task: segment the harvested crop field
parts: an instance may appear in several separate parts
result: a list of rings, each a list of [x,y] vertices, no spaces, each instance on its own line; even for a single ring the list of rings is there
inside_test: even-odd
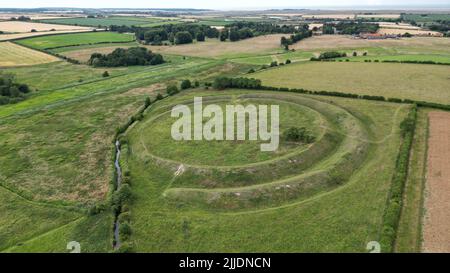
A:
[[[450,181],[450,113],[446,112],[429,112],[429,118],[430,122],[428,146],[428,169],[426,187],[426,196],[425,207],[426,213],[424,221],[423,234],[423,252],[450,252]]]
[[[379,28],[378,33],[385,35],[402,35],[408,33],[412,35],[432,36],[436,36],[437,37],[443,34],[440,33],[435,31],[434,31],[415,29],[414,29],[394,28]]]
[[[57,31],[60,30],[89,30],[92,28],[77,26],[72,26],[52,24],[38,23],[32,22],[10,21],[6,21],[4,22],[0,22],[0,31],[12,33],[25,33],[29,32],[33,29],[39,32],[42,31],[49,31],[53,29]]]
[[[332,49],[340,49],[364,47],[419,47],[429,49],[438,49],[446,51],[450,48],[450,39],[446,38],[426,37],[419,37],[396,39],[374,40],[359,39],[344,35],[325,35],[321,36],[315,36],[301,41],[289,47],[298,50],[309,50]]]
[[[254,55],[261,53],[273,52],[280,48],[280,38],[287,35],[275,34],[273,35],[267,35],[243,40],[236,42],[221,42],[217,39],[212,39],[202,42],[192,44],[172,46],[154,46],[148,47],[153,51],[172,54],[203,57],[238,57],[243,54]]]
[[[261,79],[264,85],[271,86],[295,88],[301,88],[318,91],[324,90],[369,95],[384,96],[388,98],[400,98],[426,101],[446,104],[450,104],[450,92],[448,86],[450,86],[450,67],[437,65],[381,63],[334,62],[309,62],[305,63],[297,63],[274,69],[270,69],[259,73],[253,74],[253,77]]]
[[[37,51],[20,46],[10,42],[0,42],[0,52],[3,54],[0,54],[0,67],[23,66],[40,64],[58,61],[59,59],[53,56]]]

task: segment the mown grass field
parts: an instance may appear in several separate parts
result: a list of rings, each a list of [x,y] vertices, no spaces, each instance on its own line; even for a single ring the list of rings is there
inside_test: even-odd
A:
[[[342,62],[333,63],[309,62],[307,63],[299,63],[273,69],[254,74],[251,76],[262,80],[264,85],[297,88],[303,88],[313,90],[321,90],[345,92],[359,94],[413,99],[448,104],[450,103],[450,97],[448,89],[450,82],[448,76],[450,72],[450,66],[411,64],[371,63],[350,63]]]
[[[135,40],[134,35],[128,34],[124,34],[113,32],[91,32],[87,33],[67,34],[46,36],[40,37],[30,38],[17,41],[19,44],[38,49],[49,49],[61,47],[73,46],[90,44],[107,43],[111,43],[130,42]]]
[[[9,42],[0,42],[0,50],[2,53],[0,56],[0,67],[26,66],[31,65],[36,65],[46,63],[54,62],[60,60],[53,56],[37,51],[32,50]]]
[[[135,198],[131,208],[133,234],[130,239],[137,251],[150,252],[322,252],[364,252],[367,242],[378,239],[383,215],[399,144],[399,123],[408,111],[408,106],[403,105],[324,97],[310,97],[298,95],[266,92],[229,90],[218,94],[214,92],[191,92],[160,104],[147,113],[143,123],[139,123],[127,135],[128,145],[126,161],[131,174],[132,188]],[[202,184],[200,178],[209,174],[202,172],[192,175],[189,164],[184,166],[188,169],[178,177],[174,176],[178,164],[160,163],[161,159],[156,161],[142,148],[140,139],[148,136],[140,129],[148,126],[145,120],[152,118],[153,114],[161,113],[167,105],[188,100],[194,96],[232,96],[235,102],[240,102],[239,96],[248,93],[257,96],[273,96],[282,100],[284,96],[291,102],[310,101],[309,107],[320,109],[320,114],[332,117],[332,111],[343,111],[338,119],[331,118],[330,122],[338,128],[344,125],[348,116],[353,136],[343,135],[344,140],[330,158],[318,162],[300,176],[338,164],[348,157],[338,151],[359,147],[366,151],[362,161],[351,161],[361,163],[360,167],[345,169],[353,175],[341,184],[329,186],[320,185],[307,196],[291,196],[288,189],[281,199],[276,190],[267,192],[264,201],[242,201],[237,207],[233,206],[235,199],[246,198],[246,191],[252,191],[278,184],[282,188],[285,183],[268,181],[248,187],[228,185],[231,195],[227,195],[223,184],[206,191],[201,188],[215,187],[212,183]],[[209,205],[203,205],[202,193],[215,192],[216,196]],[[271,167],[272,173],[277,173],[282,182],[286,174]],[[225,203],[216,202],[223,193],[229,198]],[[207,164],[213,169],[217,168],[216,159]],[[187,179],[192,183],[179,185],[178,182]],[[289,184],[291,190],[297,184],[292,180]],[[321,103],[332,106],[322,108]],[[196,149],[196,145],[192,144],[190,149]],[[171,150],[177,150],[176,146],[171,146]]]

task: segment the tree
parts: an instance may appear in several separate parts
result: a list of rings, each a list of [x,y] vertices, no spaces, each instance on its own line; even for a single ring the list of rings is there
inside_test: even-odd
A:
[[[183,90],[188,89],[192,87],[191,81],[188,79],[184,80],[181,83],[181,90]]]
[[[229,33],[229,38],[231,42],[232,40],[232,42],[240,40],[240,36],[238,30],[233,28],[234,29],[231,29]]]
[[[175,35],[175,44],[185,44],[192,43],[193,41],[192,35],[189,32],[185,31],[180,31],[182,32],[177,32]]]
[[[198,32],[196,36],[196,40],[200,42],[206,41],[205,40],[205,34],[202,32]]]
[[[357,52],[353,52],[352,56],[353,54],[353,57],[355,57],[357,56]]]
[[[227,40],[229,36],[229,32],[228,29],[223,29],[220,33],[220,41],[225,41]]]

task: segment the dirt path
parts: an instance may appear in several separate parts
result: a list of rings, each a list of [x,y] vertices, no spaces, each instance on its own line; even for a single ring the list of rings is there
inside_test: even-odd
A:
[[[429,112],[430,125],[428,145],[427,172],[425,210],[426,211],[423,230],[423,243],[422,248],[423,252],[450,252],[450,158],[450,113],[446,112]]]

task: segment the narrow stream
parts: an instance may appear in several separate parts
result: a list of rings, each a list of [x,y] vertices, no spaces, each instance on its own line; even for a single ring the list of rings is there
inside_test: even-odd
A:
[[[119,140],[116,140],[115,144],[116,150],[116,157],[114,165],[115,165],[116,173],[116,191],[118,190],[121,185],[121,181],[122,171],[120,165],[121,146]],[[116,249],[120,247],[119,229],[118,212],[115,216],[114,225],[114,242],[113,246],[115,250]]]

